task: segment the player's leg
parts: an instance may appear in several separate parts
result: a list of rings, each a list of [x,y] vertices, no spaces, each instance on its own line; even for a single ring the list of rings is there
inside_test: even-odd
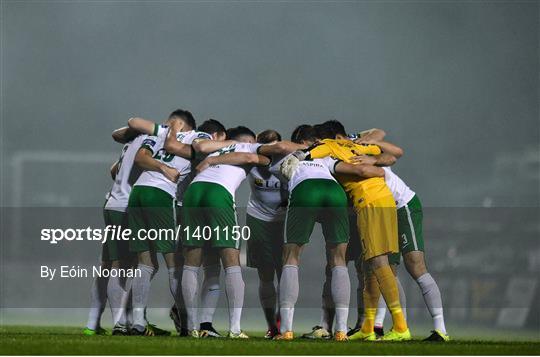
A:
[[[330,246],[330,261],[328,262],[331,268],[331,294],[335,307],[335,317],[336,321],[334,339],[338,341],[343,341],[347,340],[347,322],[349,309],[351,288],[348,270],[346,264],[346,255],[347,243],[341,243]]]
[[[205,229],[208,233],[209,243],[212,248],[219,250],[221,260],[225,273],[225,289],[229,310],[229,338],[249,338],[246,334],[241,331],[241,317],[244,299],[245,286],[240,265],[240,244],[241,242],[240,231],[237,221],[235,206],[233,197],[223,186],[212,183],[204,183],[200,182],[196,184],[204,184],[205,196],[204,206],[207,211],[207,219],[205,223]]]
[[[279,299],[281,323],[280,324],[280,334],[275,337],[275,339],[289,340],[293,340],[293,328],[294,308],[298,298],[299,290],[299,286],[298,267],[300,254],[303,246],[296,243],[287,243],[284,245],[283,256],[283,264],[282,273],[279,286]]]
[[[95,335],[103,335],[107,333],[100,325],[101,317],[105,308],[107,300],[107,292],[108,278],[102,277],[96,277],[93,282],[90,295],[90,307],[86,327],[83,331],[83,334],[88,336]],[[110,261],[106,260],[101,260],[101,269],[109,269],[111,265]]]
[[[274,276],[278,274],[278,282],[281,271],[281,254],[283,242],[283,222],[265,222],[250,215],[246,215],[246,224],[250,230],[250,238],[247,243],[247,266],[257,269],[259,280],[259,298],[268,327],[267,331],[266,338],[271,338],[279,333],[277,328],[276,313],[277,293],[274,281]],[[281,247],[278,250],[276,246]]]
[[[200,326],[201,336],[206,337],[223,337],[219,333],[213,326],[213,318],[219,299],[221,291],[220,284],[220,279],[221,267],[219,255],[219,251],[211,248],[206,248],[203,255],[203,278],[200,301],[201,305],[200,318]]]
[[[169,331],[163,330],[148,322],[145,315],[151,287],[151,282],[159,267],[157,260],[157,253],[174,255],[175,249],[175,237],[174,233],[175,227],[174,199],[166,192],[155,187],[135,186],[132,193],[136,190],[138,198],[138,209],[140,217],[134,216],[142,222],[135,222],[138,240],[132,241],[130,249],[138,253],[138,264],[141,274],[134,277],[132,286],[134,311],[134,320],[133,333],[142,334],[149,336],[160,335],[170,335]],[[169,266],[175,260],[171,256],[167,262]],[[157,233],[155,240],[148,240]]]
[[[317,219],[319,207],[322,206],[321,191],[317,186],[318,181],[323,180],[305,180],[295,187],[291,193],[285,221],[285,232],[283,254],[283,264],[282,273],[279,286],[279,301],[281,322],[280,327],[280,334],[275,338],[287,340],[293,339],[293,327],[294,307],[297,301],[299,288],[298,273],[299,258],[302,247],[308,242]]]
[[[355,271],[358,282],[356,294],[357,314],[357,319],[355,325],[348,333],[349,337],[360,330],[362,325],[364,314],[364,303],[363,299],[364,283],[363,264],[363,260],[361,256],[360,256],[354,260]],[[351,238],[348,249],[354,241]]]
[[[350,281],[347,267],[346,266],[346,255],[349,236],[348,204],[346,195],[342,188],[336,183],[330,181],[325,184],[325,194],[324,207],[320,215],[323,232],[327,245],[328,253],[328,264],[331,270],[331,294],[335,307],[335,312],[336,324],[335,328],[334,339],[338,341],[343,341],[347,340],[347,323],[350,300]]]
[[[106,332],[100,325],[101,317],[105,308],[107,300],[107,292],[108,278],[102,277],[95,277],[93,281],[90,293],[90,307],[86,326],[82,333],[89,336],[99,334],[106,334]],[[102,247],[101,260],[100,264],[102,269],[110,269],[111,265],[111,260],[109,256],[108,242]],[[103,209],[105,227],[110,224],[108,210]]]
[[[123,278],[118,274],[111,274],[107,287],[107,294],[112,315],[113,326],[112,335],[125,335],[129,334],[129,327],[127,323],[126,310],[127,301],[131,290],[132,278]],[[134,256],[129,253],[129,242],[121,240],[108,240],[105,245],[111,262],[111,270],[127,269],[133,268]],[[127,223],[127,216],[125,212],[110,210],[104,210],[107,225],[115,226],[123,230]]]
[[[244,301],[245,285],[242,276],[240,264],[240,252],[238,248],[223,248],[220,250],[220,254],[225,273],[225,288],[229,309],[229,338],[248,338],[248,336],[241,331],[241,317]]]
[[[438,285],[426,268],[424,249],[423,226],[423,212],[420,199],[415,195],[406,205],[398,210],[398,222],[400,241],[400,250],[402,251],[404,263],[407,270],[411,276],[417,283],[420,289],[427,307],[433,319],[434,327],[432,334],[427,340],[434,341],[448,341],[449,339],[445,326],[441,294]]]
[[[364,293],[364,303],[365,307],[364,320],[359,338],[367,338],[371,339],[374,334],[374,321],[380,293],[376,291],[378,286],[392,315],[393,323],[393,328],[383,340],[401,340],[410,339],[410,334],[401,308],[398,289],[396,280],[388,261],[388,253],[398,253],[397,234],[397,216],[393,197],[389,195],[363,204],[358,207],[358,222],[363,246],[364,258],[369,268],[366,274]]]
[[[184,234],[183,239],[183,250],[184,264],[182,272],[181,287],[183,298],[187,312],[187,326],[190,336],[199,338],[198,309],[198,298],[199,290],[198,275],[203,259],[203,254],[204,240],[198,239],[194,236],[194,232],[198,229],[203,226],[206,219],[205,209],[203,207],[205,191],[204,185],[197,183],[193,183],[188,188],[184,194],[183,201],[182,215],[183,229]]]
[[[147,198],[148,222],[148,228],[153,230],[158,233],[157,239],[152,244],[156,252],[163,255],[167,267],[169,282],[169,287],[171,295],[177,307],[184,308],[184,301],[182,296],[181,283],[183,258],[177,253],[176,226],[176,202],[167,192],[160,190],[154,190],[151,200]],[[148,325],[158,335],[171,334],[167,331],[159,329],[152,325]]]

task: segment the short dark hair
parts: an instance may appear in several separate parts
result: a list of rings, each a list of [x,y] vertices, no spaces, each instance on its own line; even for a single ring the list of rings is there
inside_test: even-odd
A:
[[[314,127],[318,137],[321,139],[335,139],[335,134],[333,130],[330,127],[323,124],[318,124],[314,125]]]
[[[272,129],[268,129],[263,131],[258,134],[257,134],[256,138],[257,142],[263,144],[267,144],[276,141],[280,141],[282,140],[281,136],[277,131]]]
[[[321,124],[324,126],[334,134],[334,138],[337,135],[341,135],[346,136],[347,134],[345,130],[345,128],[342,123],[336,120],[329,120]]]
[[[227,135],[227,139],[232,140],[233,140],[243,135],[251,136],[255,139],[256,138],[256,134],[248,128],[244,126],[239,126],[227,129],[226,133]]]
[[[194,118],[194,117],[190,111],[181,109],[178,109],[174,111],[169,115],[169,119],[175,117],[183,120],[187,125],[191,127],[191,129],[195,129],[196,127],[196,122]]]
[[[199,131],[204,132],[208,134],[221,133],[226,133],[226,129],[225,126],[218,121],[214,119],[209,119],[205,121],[196,129]]]
[[[305,124],[298,126],[293,132],[291,136],[291,141],[295,143],[301,143],[305,140],[309,140],[316,141],[318,138],[317,132],[313,126]]]

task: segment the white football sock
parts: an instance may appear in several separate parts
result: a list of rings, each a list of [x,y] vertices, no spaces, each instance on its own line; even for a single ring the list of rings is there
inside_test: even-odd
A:
[[[447,333],[446,331],[443,313],[442,300],[440,291],[437,284],[433,278],[429,273],[425,273],[416,280],[421,290],[427,307],[433,319],[435,329],[440,331],[445,334]]]
[[[169,283],[170,291],[172,295],[176,306],[179,312],[185,309],[185,306],[182,292],[181,283],[182,272],[180,267],[168,267]]]
[[[335,331],[347,332],[347,324],[350,299],[351,288],[348,270],[346,266],[335,266],[332,270],[331,288],[332,296],[335,306],[335,312],[336,322]]]
[[[221,264],[214,264],[204,267],[204,275],[201,292],[201,306],[200,323],[208,322],[212,323],[214,314],[219,300],[221,290],[220,289],[220,278]]]
[[[264,312],[268,327],[271,328],[275,327],[276,322],[275,320],[277,296],[276,291],[274,284],[274,281],[265,281],[259,280],[259,298],[261,306]]]
[[[280,332],[283,333],[287,331],[292,331],[294,312],[294,307],[297,301],[299,292],[298,270],[298,266],[294,265],[284,265],[283,268],[280,283],[279,297],[280,305],[280,313],[281,319]]]
[[[182,293],[186,308],[188,321],[188,330],[198,330],[197,312],[198,289],[198,273],[201,267],[190,266],[184,265],[183,267],[182,280],[181,284],[182,288]]]
[[[145,314],[145,310],[148,303],[151,281],[155,270],[154,267],[142,264],[138,264],[137,268],[141,272],[140,276],[135,275],[132,283],[133,325],[136,325],[144,327],[146,326]]]
[[[241,266],[231,266],[225,269],[225,287],[229,310],[229,330],[234,333],[241,333],[241,328],[240,324],[244,298],[245,285],[242,277]]]
[[[93,282],[91,289],[91,293],[90,297],[91,301],[87,324],[87,328],[94,330],[101,326],[100,325],[101,316],[105,308],[107,300],[107,292],[108,278],[100,277],[96,277]]]
[[[123,304],[123,300],[126,295],[126,292],[123,286],[122,282],[122,278],[115,276],[110,276],[107,287],[107,294],[111,311],[113,323],[113,327],[117,323],[125,325],[126,321],[125,314],[125,309]],[[111,268],[117,270],[119,268]]]
[[[113,316],[113,321],[116,321],[115,324],[117,323],[128,326],[132,323],[132,316],[130,316],[132,311],[131,304],[131,290],[132,286],[133,278],[130,277],[123,280],[124,281],[122,289],[123,290],[120,302],[120,306],[115,316]]]

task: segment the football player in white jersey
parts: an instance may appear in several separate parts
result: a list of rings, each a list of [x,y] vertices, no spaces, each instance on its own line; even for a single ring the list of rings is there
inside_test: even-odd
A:
[[[214,119],[208,119],[199,126],[196,131],[187,132],[183,133],[178,136],[178,128],[173,124],[170,128],[168,136],[165,143],[165,147],[167,151],[190,160],[191,167],[195,167],[204,158],[210,153],[235,143],[236,141],[226,140],[226,129],[220,122]],[[217,338],[222,337],[212,324],[213,318],[217,305],[221,291],[220,286],[220,279],[221,265],[219,261],[218,251],[210,249],[205,252],[203,262],[203,268],[204,276],[200,293],[199,324],[198,336],[204,338]],[[177,193],[177,200],[182,203],[184,192],[194,178],[196,171],[192,170],[188,178],[182,181],[179,185]],[[180,317],[173,307],[170,314],[178,331]],[[182,213],[180,208],[177,215],[179,224],[182,222]]]
[[[145,313],[152,279],[158,268],[157,253],[161,253],[164,257],[168,270],[170,291],[178,307],[183,305],[179,285],[181,266],[176,257],[175,222],[175,199],[177,188],[177,183],[189,175],[190,167],[188,161],[167,152],[164,148],[164,144],[168,130],[163,130],[156,135],[147,137],[143,142],[135,157],[135,163],[145,171],[138,178],[130,194],[128,206],[128,222],[133,235],[129,245],[130,251],[137,254],[138,263],[137,268],[141,273],[133,278],[132,290],[133,308],[133,319],[132,334],[152,336],[158,334],[169,334],[146,323]],[[192,130],[195,126],[195,120],[189,111],[179,109],[170,115],[167,124],[175,122],[180,123],[183,131]]]
[[[287,191],[281,180],[270,172],[268,167],[255,166],[250,170],[248,177],[251,193],[247,204],[246,225],[250,228],[251,236],[247,243],[247,266],[257,269],[259,278],[259,298],[268,327],[265,337],[270,339],[279,333],[277,322],[277,294],[274,277],[279,281],[281,276],[284,224],[287,202]],[[276,130],[265,130],[257,135],[257,142],[261,144],[271,144],[281,141],[281,135]]]
[[[197,276],[204,257],[212,249],[218,251],[225,270],[225,287],[229,309],[229,338],[249,338],[241,329],[240,324],[244,293],[244,284],[240,267],[239,252],[241,240],[249,237],[249,232],[238,225],[236,217],[234,198],[236,190],[254,165],[267,165],[270,161],[265,157],[255,154],[259,145],[255,143],[255,135],[248,128],[238,127],[227,130],[227,137],[238,142],[221,149],[205,158],[197,167],[198,173],[185,193],[183,201],[184,247],[184,267],[182,281],[182,289],[188,312],[188,319],[192,337],[199,337],[197,322],[197,297],[199,289]],[[228,153],[241,153],[241,160],[232,164],[226,160],[231,157],[236,160],[237,156],[224,155]]]
[[[151,135],[160,130],[160,126],[152,122],[139,118],[130,118],[128,122],[128,126],[115,130],[112,135],[114,140],[124,144],[119,160],[111,168],[111,175],[114,181],[112,187],[107,196],[103,211],[105,224],[120,227],[126,227],[126,212],[129,195],[132,185],[142,172],[133,165],[136,152],[147,135]],[[100,319],[108,299],[113,319],[113,335],[125,335],[129,333],[125,310],[130,283],[115,276],[110,278],[98,277],[94,280],[91,292],[91,305],[87,325],[82,334],[87,335],[104,334],[105,330],[100,327]],[[124,241],[107,240],[103,246],[101,258],[103,268],[115,269],[128,267],[133,265],[133,256],[129,254],[128,244]]]

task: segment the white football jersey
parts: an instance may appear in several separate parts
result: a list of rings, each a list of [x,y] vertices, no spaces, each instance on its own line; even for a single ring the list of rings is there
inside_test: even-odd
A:
[[[211,165],[195,177],[192,182],[209,182],[218,184],[226,188],[233,198],[235,197],[235,193],[240,184],[247,176],[248,171],[251,169],[252,165],[241,166],[227,165],[223,165]],[[217,156],[229,153],[235,152],[256,153],[260,144],[240,143],[236,143],[223,148],[209,155],[210,156]]]
[[[117,171],[113,185],[107,196],[107,200],[104,208],[107,209],[124,212],[126,211],[128,205],[129,195],[134,184],[142,172],[142,170],[134,165],[134,161],[136,154],[142,143],[147,137],[147,135],[142,134],[123,146],[122,153],[119,159]],[[167,127],[163,125],[155,124],[154,134],[158,135],[167,131]]]
[[[324,157],[326,158],[300,161],[291,180],[288,181],[288,189],[289,193],[300,183],[308,179],[329,179],[337,182],[332,175],[335,173],[335,165],[341,161],[330,157]],[[280,167],[282,162],[286,157],[271,165],[270,171],[284,181],[284,176],[280,174]]]
[[[177,184],[166,178],[162,173],[154,171],[144,171],[134,185],[135,186],[146,186],[158,188],[168,193],[173,197],[176,197],[178,183],[184,180],[189,174],[191,170],[191,166],[190,161],[165,151],[164,145],[167,135],[167,129],[156,136],[148,136],[143,142],[141,146],[152,152],[152,157],[168,166],[176,169],[181,174]]]
[[[286,211],[287,193],[285,184],[282,188],[282,183],[280,179],[271,173],[267,167],[253,167],[248,174],[248,181],[250,185],[251,193],[247,205],[247,213],[256,218],[265,221],[276,221],[284,219]],[[282,205],[285,201],[285,206]]]
[[[415,195],[415,192],[410,189],[401,178],[397,175],[388,167],[382,167],[385,171],[385,181],[392,193],[398,209],[405,206]]]
[[[179,180],[177,187],[176,198],[179,205],[182,205],[183,196],[185,191],[195,176],[195,172],[191,169],[194,163],[194,160],[188,160],[183,158],[179,158],[188,162],[187,163],[186,167],[189,167],[189,171],[185,177],[181,181]],[[181,143],[191,145],[194,140],[201,139],[207,139],[212,140],[212,136],[204,132],[193,130],[185,132],[178,132],[176,136],[177,140]]]

